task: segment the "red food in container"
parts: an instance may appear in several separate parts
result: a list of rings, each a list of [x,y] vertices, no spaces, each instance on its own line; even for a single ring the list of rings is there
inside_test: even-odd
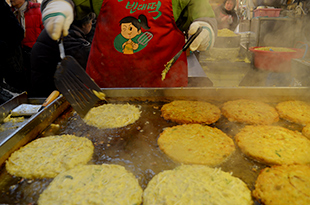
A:
[[[254,53],[254,66],[258,69],[271,71],[276,72],[290,72],[291,68],[291,59],[300,58],[302,58],[304,54],[305,49],[292,48],[288,48],[297,51],[295,52],[280,52],[272,51],[254,50],[257,48],[262,48],[260,47],[252,47],[248,49]]]

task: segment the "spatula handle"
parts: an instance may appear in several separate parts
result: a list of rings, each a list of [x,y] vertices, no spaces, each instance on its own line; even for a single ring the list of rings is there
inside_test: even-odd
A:
[[[60,95],[59,91],[55,90],[46,98],[46,99],[38,111],[38,112],[45,108],[47,106],[52,102]]]
[[[59,41],[59,45],[58,43],[59,47],[60,55],[61,59],[64,59],[65,57],[65,51],[63,43],[63,39],[62,37]]]
[[[59,96],[60,93],[58,92],[60,91],[54,90],[48,97],[44,102],[42,105],[43,106],[47,106],[48,105]]]
[[[203,28],[201,27],[199,27],[196,32],[196,33],[191,36],[187,41],[183,47],[182,50],[183,51],[187,50],[187,49],[195,39],[201,32]]]

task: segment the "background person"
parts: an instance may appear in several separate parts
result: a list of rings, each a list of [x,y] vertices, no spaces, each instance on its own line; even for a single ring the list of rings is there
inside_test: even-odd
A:
[[[236,2],[236,0],[225,0],[222,5],[221,5],[217,8],[215,10],[216,19],[218,24],[218,29],[224,29],[226,28],[231,30],[234,31],[239,23],[239,18],[235,10]]]
[[[88,62],[86,71],[95,81],[101,87],[176,87],[187,86],[188,78],[187,59],[184,51],[179,59],[171,68],[164,81],[161,80],[161,72],[165,69],[164,65],[183,47],[185,40],[184,31],[192,36],[201,25],[204,29],[190,46],[190,50],[206,50],[212,48],[214,41],[214,37],[217,31],[215,17],[212,8],[207,0],[171,0],[153,1],[149,0],[125,1],[97,0],[85,1],[46,0],[42,2],[42,13],[46,29],[49,35],[55,40],[59,39],[62,33],[66,37],[70,25],[73,20],[73,11],[75,10],[78,19],[86,15],[91,11],[94,11],[98,17],[96,29]],[[138,45],[133,54],[127,54],[119,51],[114,47],[129,40],[127,39],[117,38],[122,31],[121,29],[135,29],[137,35],[132,39],[133,45]],[[147,30],[140,25],[143,21],[135,21],[136,26],[131,22],[126,23],[126,25],[120,25],[120,21],[125,18],[134,18],[139,19],[143,14],[146,18],[150,29]],[[140,49],[143,45],[144,49]]]
[[[56,70],[58,64],[61,60],[59,51],[58,42],[50,38],[45,29],[44,29],[34,45],[32,50],[31,65],[31,84],[32,88],[31,91],[30,96],[37,97],[47,97],[52,91],[56,89],[54,82],[54,74]],[[63,38],[63,42],[65,50],[65,54],[73,56],[85,70],[91,46],[91,44],[88,40],[87,35],[91,31],[92,23],[95,18],[95,13],[91,13],[81,20],[74,20],[69,30],[69,34]]]
[[[22,54],[20,44],[24,36],[24,31],[15,17],[11,10],[10,6],[4,0],[0,2],[0,20],[2,28],[6,30],[5,31],[0,32],[0,105],[14,96],[3,88],[8,88],[8,85],[5,83],[13,83],[20,80],[25,76],[21,72],[23,68],[22,63],[23,63],[22,58]]]
[[[21,46],[23,54],[23,63],[25,76],[24,74],[22,81],[18,81],[13,85],[17,88],[23,91],[29,91],[30,87],[30,72],[31,68],[30,61],[31,50],[37,39],[44,27],[42,20],[42,16],[39,3],[35,3],[31,1],[25,0],[10,0],[12,6],[12,10],[20,24],[24,30],[24,37],[21,43]]]
[[[95,13],[91,13],[85,17],[81,20],[74,20],[70,27],[68,36],[64,37],[64,46],[66,55],[70,55],[74,57],[85,70],[86,68],[88,58],[91,47],[91,43],[88,39],[88,35],[90,32],[92,28],[92,23],[95,18]]]

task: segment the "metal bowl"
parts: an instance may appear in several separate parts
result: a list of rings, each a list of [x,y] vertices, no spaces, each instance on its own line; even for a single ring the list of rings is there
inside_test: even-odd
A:
[[[280,7],[280,6],[285,4],[286,2],[286,0],[253,0],[253,2],[255,6],[255,7],[262,6],[278,7]]]

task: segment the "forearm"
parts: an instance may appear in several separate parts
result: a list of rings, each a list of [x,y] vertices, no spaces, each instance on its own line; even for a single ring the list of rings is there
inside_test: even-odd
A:
[[[176,21],[180,18],[184,18],[184,20],[180,29],[185,31],[189,29],[190,24],[194,21],[203,21],[209,23],[212,27],[215,32],[217,31],[217,23],[216,21],[214,12],[208,0],[172,0],[173,11],[174,17]],[[186,20],[184,17],[182,16],[186,16]]]

